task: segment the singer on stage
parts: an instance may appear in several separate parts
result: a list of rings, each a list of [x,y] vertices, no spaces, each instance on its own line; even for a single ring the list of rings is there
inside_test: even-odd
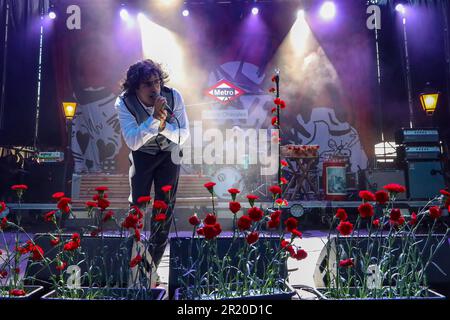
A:
[[[129,200],[131,204],[136,205],[139,197],[149,195],[153,182],[155,189],[155,200],[166,200],[165,195],[161,188],[166,185],[172,185],[171,202],[166,213],[167,219],[162,229],[155,233],[155,222],[151,219],[152,242],[154,246],[150,249],[155,265],[158,266],[163,255],[168,239],[175,201],[180,167],[180,163],[174,163],[171,156],[172,152],[179,154],[179,147],[189,138],[189,125],[185,107],[181,94],[176,90],[165,86],[169,76],[158,63],[148,59],[137,62],[130,66],[122,85],[123,91],[116,101],[115,106],[117,110],[122,134],[127,145],[131,150],[129,157],[130,162],[129,177],[131,190]],[[150,217],[146,217],[147,226]]]

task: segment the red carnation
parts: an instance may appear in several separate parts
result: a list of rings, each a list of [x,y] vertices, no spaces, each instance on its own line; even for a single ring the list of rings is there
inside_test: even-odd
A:
[[[130,267],[133,268],[139,264],[142,260],[142,258],[140,254],[137,254],[136,257],[131,260],[129,264]]]
[[[291,232],[292,230],[297,228],[298,224],[297,219],[293,217],[289,217],[284,223],[286,226],[287,230]]]
[[[297,260],[302,260],[306,258],[307,256],[307,252],[305,250],[301,249],[298,249],[296,253],[290,252],[291,253],[291,257]]]
[[[359,213],[362,219],[363,218],[369,218],[373,216],[374,214],[374,210],[373,206],[369,203],[362,203],[358,208]]]
[[[379,228],[380,226],[380,220],[379,219],[375,219],[372,223],[372,224],[375,228]]]
[[[198,226],[199,225],[201,221],[200,220],[196,214],[192,215],[189,219],[189,223],[194,226]]]
[[[283,177],[280,178],[280,183],[283,184],[287,184],[288,182],[289,181],[285,178]]]
[[[74,241],[71,241],[67,242],[64,246],[64,250],[67,251],[71,251],[75,250],[79,247],[79,243]]]
[[[31,250],[32,256],[32,260],[35,261],[39,261],[43,259],[44,257],[44,253],[43,249],[39,246],[34,244]]]
[[[56,267],[56,270],[63,271],[67,266],[67,262],[59,261]]]
[[[274,106],[271,110],[271,113],[275,113],[277,110],[276,106],[275,108]]]
[[[339,263],[339,266],[342,267],[353,267],[354,265],[353,259],[351,258],[343,260],[342,259]]]
[[[5,203],[6,202],[1,201],[3,202],[0,202],[0,213],[4,211],[7,207]]]
[[[279,206],[288,206],[288,201],[284,199],[279,198],[275,200],[275,204],[277,204]]]
[[[286,105],[285,101],[283,100],[281,100],[280,103],[280,107],[281,109],[285,109]]]
[[[240,190],[235,188],[232,188],[228,189],[228,192],[231,194],[236,194],[240,193]]]
[[[274,82],[277,80],[277,75],[273,75],[275,76],[272,76],[271,81]]]
[[[297,237],[302,238],[302,232],[300,232],[300,231],[296,229],[292,229],[291,232],[293,237]]]
[[[271,119],[271,124],[274,126],[278,124],[278,119],[276,116]]]
[[[50,239],[50,242],[52,246],[55,246],[59,244],[60,243],[60,239],[61,238],[57,237],[53,239]]]
[[[407,223],[409,223],[409,225],[413,226],[417,224],[418,218],[417,220],[417,215],[414,211],[411,215],[411,220]]]
[[[213,225],[205,225],[203,228],[204,235],[207,240],[210,240],[216,237],[222,231],[221,228],[220,224],[217,224]]]
[[[450,192],[446,190],[442,189],[441,191],[440,189],[440,193],[445,196],[448,197],[450,197]]]
[[[277,194],[281,195],[282,191],[282,189],[277,185],[273,185],[275,186],[271,186],[269,189],[270,192],[275,195],[279,195]]]
[[[160,214],[156,214],[154,218],[154,221],[158,222],[162,222],[166,220],[167,217],[166,214],[162,213],[158,213]]]
[[[279,98],[275,98],[274,100],[274,104],[279,105],[280,105],[282,100]]]
[[[272,219],[268,221],[268,228],[271,229],[278,228],[280,224],[280,219],[278,218],[272,218]]]
[[[283,160],[280,161],[281,167],[287,167],[288,165],[287,161]]]
[[[264,213],[260,208],[256,207],[249,208],[247,213],[250,218],[254,221],[260,221],[264,215]]]
[[[429,214],[432,219],[438,219],[442,214],[442,212],[440,208],[436,206],[433,206],[429,208]]]
[[[97,207],[97,203],[92,201],[88,201],[85,203],[88,208],[90,208]]]
[[[104,186],[98,186],[95,190],[99,192],[103,192],[108,190],[108,187]]]
[[[336,213],[335,217],[342,221],[344,221],[348,219],[348,216],[345,210],[346,209],[340,208],[339,208]]]
[[[113,218],[114,214],[115,213],[111,210],[109,210],[104,216],[102,220],[104,222],[106,222],[112,218]]]
[[[269,90],[268,89],[269,93],[273,93],[277,90],[273,87],[272,86]]]
[[[393,208],[390,213],[390,220],[393,221],[398,221],[401,216],[401,211],[399,209],[395,208]]]
[[[172,185],[166,185],[162,187],[161,186],[161,190],[165,193],[169,193],[172,189]]]
[[[197,230],[197,234],[200,235],[204,236],[204,229],[202,228],[198,228]]]
[[[389,191],[387,192],[394,193],[401,193],[406,191],[406,188],[404,186],[397,184],[389,184],[382,187],[387,190]]]
[[[375,198],[376,200],[379,204],[383,205],[389,201],[389,196],[387,192],[383,190],[382,190],[375,192]]]
[[[104,198],[99,198],[97,202],[98,202],[98,207],[102,209],[103,210],[104,210],[110,206],[110,204],[109,200],[108,200]]]
[[[13,185],[11,188],[11,189],[16,191],[19,190],[27,190],[28,188],[28,186],[23,184],[19,185]]]
[[[52,197],[53,199],[58,200],[63,197],[65,196],[64,192],[57,192],[53,194]]]
[[[204,224],[211,225],[215,225],[217,220],[216,216],[214,214],[208,213],[210,214],[207,214],[204,220]]]
[[[247,230],[250,228],[252,221],[252,220],[249,216],[243,215],[238,219],[237,224],[238,228],[243,231],[246,230]]]
[[[10,295],[13,296],[25,296],[26,294],[26,292],[22,289],[11,289],[9,292]]]
[[[208,182],[204,184],[204,186],[208,191],[212,192],[213,191],[213,187],[217,184],[213,182]]]
[[[3,279],[7,277],[8,273],[6,270],[1,270],[0,273],[0,279]]]
[[[375,196],[372,192],[365,190],[363,190],[359,192],[359,197],[364,200],[367,201],[375,201]]]
[[[68,213],[70,212],[70,208],[68,204],[71,203],[71,198],[65,197],[63,197],[58,201],[57,208],[61,210],[62,213]]]
[[[233,202],[229,202],[229,208],[232,213],[235,214],[241,209],[241,206],[239,202],[231,201]]]
[[[158,210],[160,210],[160,212],[165,212],[168,208],[168,206],[164,201],[160,200],[155,200],[153,204],[153,209]]]
[[[249,194],[248,196],[247,194],[247,199],[251,200],[255,200],[259,199],[259,197],[255,195]]]
[[[256,232],[251,232],[251,233],[247,235],[246,240],[249,245],[250,245],[258,241],[259,237],[259,234]]]
[[[44,215],[44,221],[49,222],[53,221],[54,217],[55,217],[56,211],[54,210],[49,212]]]
[[[337,228],[337,229],[340,233],[340,234],[344,236],[349,235],[352,233],[353,229],[353,224],[347,221],[341,221]]]
[[[142,196],[138,198],[137,201],[138,204],[142,204],[146,203],[145,204],[150,202],[152,198],[150,197],[152,196]]]

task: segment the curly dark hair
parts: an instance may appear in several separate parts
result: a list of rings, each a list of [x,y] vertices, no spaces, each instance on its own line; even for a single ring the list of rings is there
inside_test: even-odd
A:
[[[139,88],[140,84],[148,79],[151,75],[157,74],[161,80],[161,88],[167,83],[169,77],[168,73],[164,71],[161,64],[153,61],[149,59],[145,59],[137,62],[129,67],[126,76],[121,85],[121,89],[124,91],[127,91],[127,93],[133,93]]]

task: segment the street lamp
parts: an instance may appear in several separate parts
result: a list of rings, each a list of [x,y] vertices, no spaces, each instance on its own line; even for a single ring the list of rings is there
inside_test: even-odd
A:
[[[425,88],[423,92],[419,95],[421,106],[428,116],[432,116],[436,108],[440,93],[436,90],[432,88],[431,89],[430,83],[427,83]]]
[[[64,155],[65,160],[64,163],[64,170],[63,179],[64,191],[67,195],[67,170],[70,157],[69,156],[71,153],[71,149],[72,127],[72,121],[76,112],[77,103],[75,102],[63,102],[63,108],[66,121],[67,137],[68,137],[67,142],[66,151]]]

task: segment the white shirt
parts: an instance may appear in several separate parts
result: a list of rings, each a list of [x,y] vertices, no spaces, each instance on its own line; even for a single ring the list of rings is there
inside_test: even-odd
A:
[[[180,146],[184,144],[190,135],[189,130],[189,124],[183,99],[180,93],[175,89],[173,89],[174,103],[173,111],[174,115],[178,120],[180,126],[180,130],[178,130],[178,126],[176,122],[172,123],[166,122],[164,130],[159,131],[160,121],[153,117],[153,110],[149,110],[148,106],[146,109],[150,115],[147,120],[138,125],[136,119],[128,110],[122,98],[118,97],[116,100],[115,105],[118,115],[119,122],[122,130],[122,135],[127,145],[132,151],[136,151],[150,140],[159,134],[163,135],[171,141],[177,144],[180,139]],[[143,103],[138,99],[141,104]]]

